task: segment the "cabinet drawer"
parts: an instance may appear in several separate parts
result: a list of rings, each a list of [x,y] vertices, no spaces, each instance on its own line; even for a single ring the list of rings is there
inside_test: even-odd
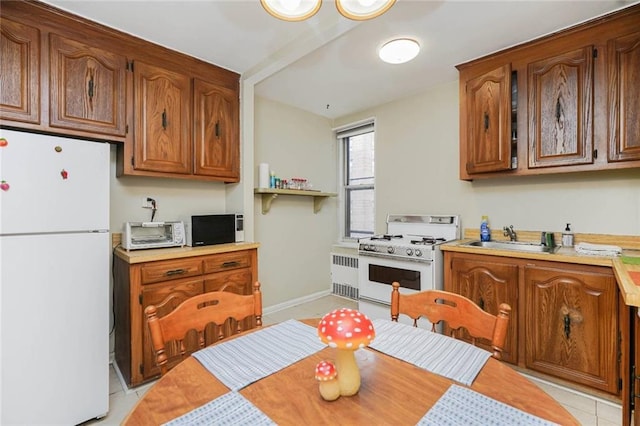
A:
[[[143,284],[146,284],[194,276],[202,274],[202,260],[198,258],[196,259],[185,259],[157,262],[145,264],[141,267],[141,280]]]
[[[241,268],[251,267],[251,258],[248,251],[240,251],[236,252],[231,252],[208,257],[204,261],[204,272],[205,274]]]

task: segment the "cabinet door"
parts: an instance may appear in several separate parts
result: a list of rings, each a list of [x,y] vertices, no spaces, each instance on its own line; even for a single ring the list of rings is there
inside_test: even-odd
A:
[[[608,41],[608,99],[609,127],[608,131],[609,143],[608,161],[640,160],[640,101],[640,42],[640,31]]]
[[[490,314],[498,315],[500,303],[508,303],[512,309],[509,321],[506,343],[501,360],[512,363],[517,363],[517,348],[518,312],[517,299],[518,277],[518,266],[513,264],[482,260],[474,260],[456,256],[451,263],[452,277],[452,288],[447,290],[460,294],[470,299]],[[492,352],[490,341],[483,339],[479,339],[476,345],[481,347]],[[457,337],[463,340],[471,341],[471,337],[464,331],[458,333]]]
[[[467,160],[466,167],[467,173],[481,173],[506,170],[511,169],[511,65],[505,65],[490,72],[468,81],[466,85],[466,92],[467,100],[466,107],[467,123]]]
[[[612,393],[617,393],[618,371],[616,360],[618,349],[617,342],[618,336],[616,283],[610,271],[600,273],[527,266],[525,270],[525,291],[526,305],[524,318],[525,324],[525,367]]]
[[[148,379],[160,374],[160,370],[156,365],[150,335],[144,315],[144,309],[148,306],[154,304],[158,309],[158,317],[161,317],[169,313],[177,307],[180,303],[188,298],[203,293],[203,287],[202,278],[196,278],[142,286],[142,312],[143,318],[142,322],[143,326],[142,334],[143,338],[142,344],[143,352],[143,368],[142,372],[144,379]],[[171,368],[181,361],[180,350],[180,346],[175,342],[170,342],[166,348],[166,353],[168,357],[168,368]],[[186,347],[192,351],[198,349],[197,333],[194,332],[185,339],[184,343]]]
[[[195,174],[218,177],[227,182],[239,182],[239,109],[238,92],[233,90],[197,79],[194,79],[194,124]]]
[[[141,62],[134,62],[135,129],[134,169],[141,170],[170,173],[190,174],[192,169],[190,89],[190,77]]]
[[[3,15],[0,27],[0,80],[0,119],[38,124],[40,123],[40,34],[39,29],[6,19]]]
[[[204,292],[219,291],[228,291],[240,294],[251,294],[252,290],[252,272],[250,268],[245,268],[213,274],[206,276],[204,282]]]
[[[127,62],[126,57],[94,47],[81,42],[65,38],[52,33],[49,38],[50,47],[50,126],[98,133],[116,136],[124,136],[126,123],[126,72]]]
[[[528,108],[528,127],[529,168],[589,164],[593,162],[593,60],[594,50],[592,46],[583,48],[528,64],[528,85],[529,89]]]
[[[205,276],[204,283],[204,292],[221,291],[227,291],[239,294],[247,295],[252,293],[252,272],[251,268],[245,268],[222,272]],[[205,341],[207,345],[213,344],[215,342],[226,336],[232,335],[238,328],[238,324],[236,320],[230,318],[221,326],[210,324],[205,328]],[[249,318],[241,322],[239,329],[244,330],[255,327],[255,322],[253,318]]]

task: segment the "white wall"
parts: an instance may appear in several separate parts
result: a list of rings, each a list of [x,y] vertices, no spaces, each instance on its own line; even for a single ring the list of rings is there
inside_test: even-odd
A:
[[[372,116],[376,116],[376,228],[379,233],[385,231],[385,218],[387,213],[461,214],[463,228],[476,228],[482,215],[488,215],[493,228],[501,229],[505,225],[513,225],[515,229],[561,231],[566,222],[570,222],[575,232],[632,235],[640,235],[640,169],[545,176],[517,177],[479,180],[468,182],[458,180],[459,143],[458,106],[458,82],[454,81],[413,97],[390,103],[337,120],[335,127]]]
[[[329,264],[329,252],[337,234],[336,209],[336,198],[326,200],[320,212],[313,214],[313,201],[311,197],[281,195],[272,203],[270,212],[264,216],[261,212],[261,199],[256,195],[254,209],[255,241],[260,242],[259,257],[259,277],[262,284],[263,298],[265,307],[284,303],[289,300],[328,290],[330,281]],[[317,189],[328,192],[336,192],[336,144],[329,120],[288,106],[261,98],[255,98],[254,187],[258,186],[257,168],[260,163],[268,163],[278,176],[287,178],[297,176],[306,177]]]
[[[158,209],[154,220],[159,221],[184,220],[193,214],[225,213],[225,184],[218,182],[206,182],[177,179],[155,178],[131,176],[116,177],[115,152],[117,147],[111,146],[110,228],[113,233],[123,232],[123,224],[128,221],[149,221],[151,217],[151,211],[141,207],[142,198],[147,196],[156,199]]]

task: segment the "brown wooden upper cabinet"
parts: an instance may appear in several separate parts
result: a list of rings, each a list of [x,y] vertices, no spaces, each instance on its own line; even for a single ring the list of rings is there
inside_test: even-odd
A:
[[[623,161],[640,160],[640,95],[640,43],[640,32],[636,32],[609,40],[608,45],[608,78],[609,144],[608,157],[611,162]]]
[[[10,20],[3,16],[0,27],[0,56],[2,60],[0,76],[0,119],[26,123],[40,124],[40,31],[34,27]]]
[[[190,77],[139,61],[135,61],[133,65],[134,73],[135,137],[135,152],[133,164],[135,169],[161,172],[166,173],[191,173],[191,136]]]
[[[56,127],[82,130],[109,135],[124,137],[126,126],[126,83],[127,57],[91,46],[85,43],[69,39],[50,32],[49,37],[50,63],[50,127]]]
[[[583,48],[530,63],[527,70],[529,91],[528,102],[528,119],[529,131],[528,146],[529,150],[528,161],[531,168],[593,163],[593,60],[594,50],[592,46]]]
[[[194,128],[195,174],[200,175],[225,177],[231,180],[239,180],[239,126],[239,101],[237,92],[225,87],[198,79],[194,79]]]
[[[240,178],[239,101],[239,74],[67,13],[42,2],[3,1],[0,31],[0,125],[117,143],[117,176],[133,175],[230,182],[238,182]]]
[[[466,169],[468,173],[482,173],[495,171],[510,170],[511,164],[511,66],[507,64],[470,80],[466,83],[467,145],[467,158]]]
[[[606,170],[640,167],[640,86],[640,3],[632,6],[523,44],[459,65],[460,127],[460,180],[470,180],[481,178]]]

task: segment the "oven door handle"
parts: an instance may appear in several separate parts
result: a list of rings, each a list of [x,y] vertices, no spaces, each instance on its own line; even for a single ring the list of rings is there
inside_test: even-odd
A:
[[[385,302],[375,299],[370,298],[365,296],[360,295],[359,298],[360,301],[362,301],[373,304],[390,308],[390,301],[389,303]]]

